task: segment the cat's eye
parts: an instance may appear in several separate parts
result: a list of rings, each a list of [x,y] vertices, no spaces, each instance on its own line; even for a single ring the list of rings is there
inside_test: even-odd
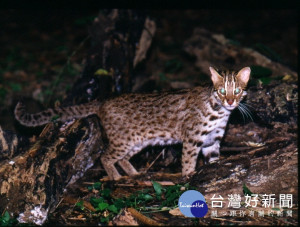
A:
[[[224,88],[222,88],[219,90],[220,94],[225,95],[226,92]]]
[[[236,95],[240,93],[241,91],[241,89],[237,88],[236,87],[234,92]]]

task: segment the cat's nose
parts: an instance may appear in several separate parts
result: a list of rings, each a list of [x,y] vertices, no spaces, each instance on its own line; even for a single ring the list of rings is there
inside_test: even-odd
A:
[[[234,100],[231,99],[227,100],[227,103],[230,105],[234,104],[233,103],[233,101]]]

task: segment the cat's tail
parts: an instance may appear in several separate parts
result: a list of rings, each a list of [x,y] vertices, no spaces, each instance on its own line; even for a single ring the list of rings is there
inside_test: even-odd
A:
[[[56,107],[52,109],[48,109],[38,113],[32,114],[26,112],[25,107],[21,102],[17,104],[14,111],[15,117],[21,124],[30,127],[34,127],[43,125],[55,120],[64,122],[68,120],[82,118],[86,117],[90,115],[96,114],[99,107],[99,102],[93,101],[88,103],[84,104],[77,105],[65,107]]]

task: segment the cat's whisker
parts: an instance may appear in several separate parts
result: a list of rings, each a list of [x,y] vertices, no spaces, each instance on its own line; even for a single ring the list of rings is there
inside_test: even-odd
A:
[[[245,109],[243,105],[240,103],[238,107],[239,107],[240,112],[242,113],[244,119],[244,114],[248,119],[248,114]]]
[[[245,107],[245,111],[249,114],[249,116],[253,122],[252,114],[251,111],[246,107],[248,106],[243,106]]]
[[[251,118],[252,122],[253,120],[253,119],[251,115],[251,112],[245,107],[247,106],[241,106],[241,108],[242,108],[244,112],[247,117]]]
[[[244,123],[245,123],[245,119],[243,111],[239,105],[238,108],[243,118]]]
[[[242,110],[247,117],[249,117],[253,122],[252,113],[251,112],[245,104],[241,103],[239,103],[239,107],[238,105],[240,112]]]
[[[255,109],[253,106],[248,103],[242,103],[245,105],[253,109]]]

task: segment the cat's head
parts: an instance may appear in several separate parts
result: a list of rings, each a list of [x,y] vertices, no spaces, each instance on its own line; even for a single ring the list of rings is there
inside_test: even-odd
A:
[[[228,110],[232,110],[238,106],[240,102],[247,93],[244,89],[245,89],[249,80],[251,71],[250,67],[246,67],[242,68],[238,73],[234,72],[226,71],[218,73],[213,67],[210,67],[211,76],[212,82],[213,82],[215,91],[214,94],[217,99],[221,101],[222,105]]]

